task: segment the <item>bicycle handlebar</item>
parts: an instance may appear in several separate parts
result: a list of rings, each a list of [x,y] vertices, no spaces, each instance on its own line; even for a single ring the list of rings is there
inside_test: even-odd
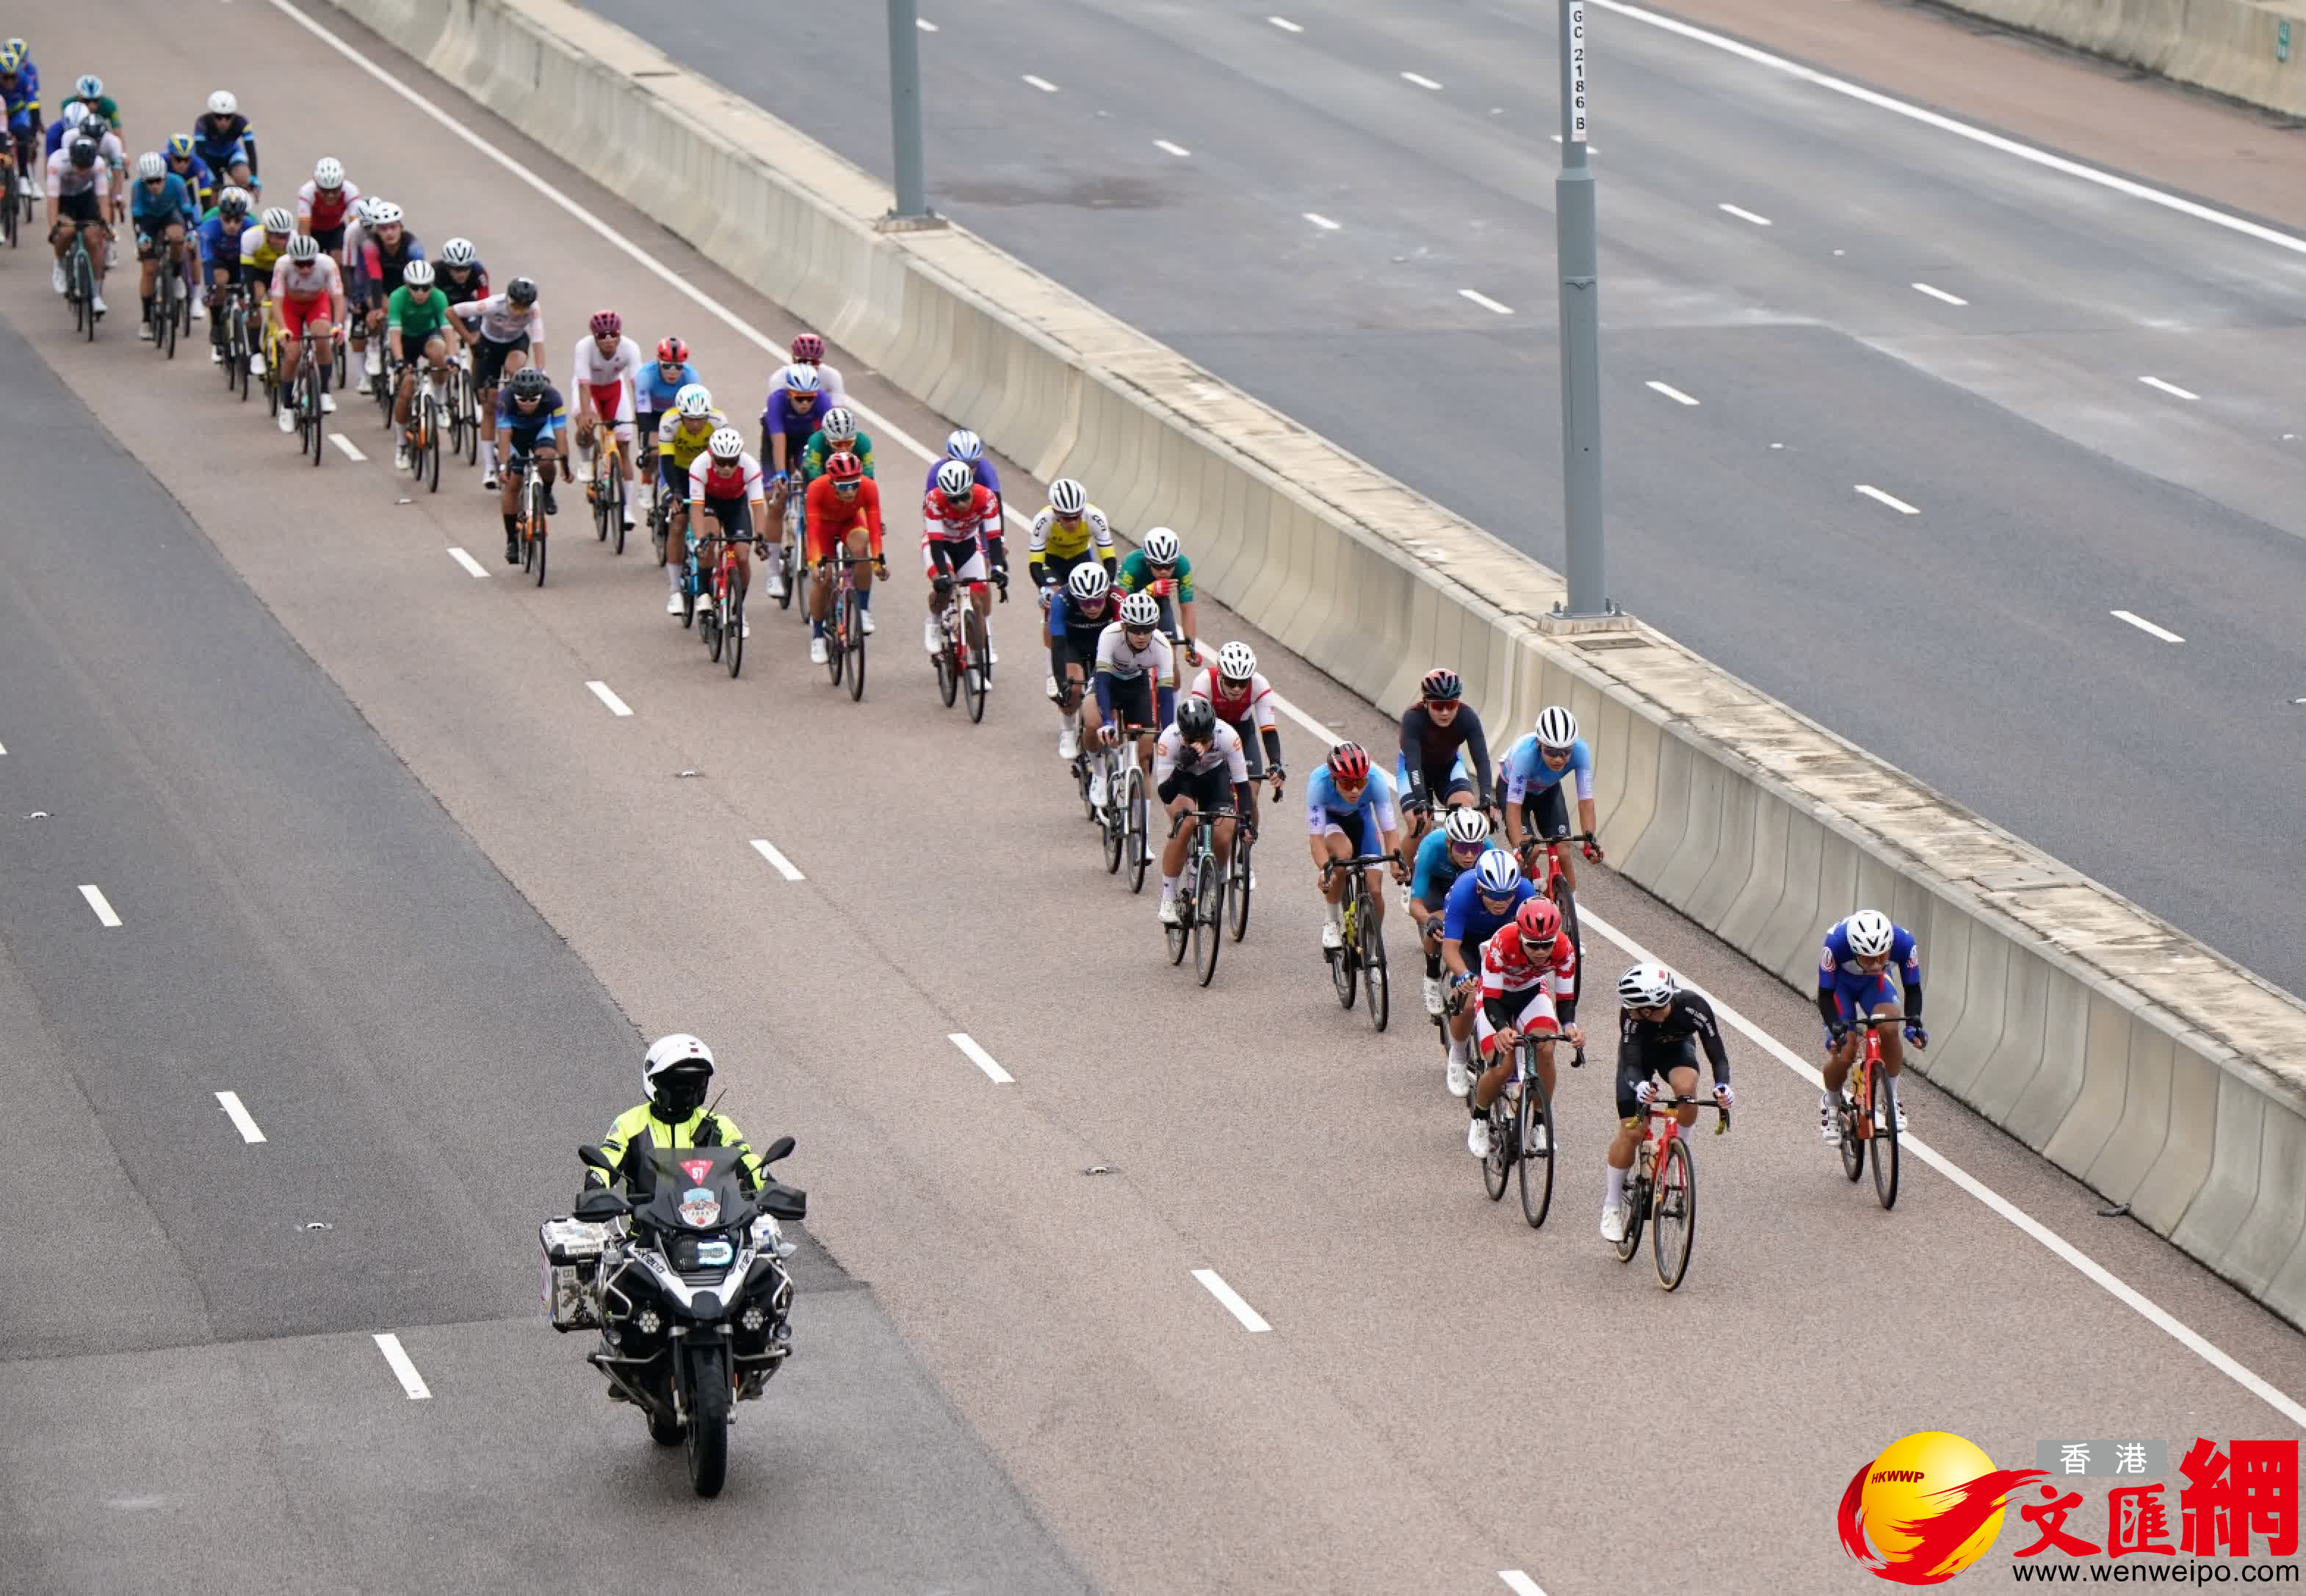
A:
[[[1324,862],[1322,873],[1324,878],[1334,869],[1373,868],[1381,864],[1401,862],[1398,851],[1393,851],[1383,854],[1361,856],[1346,860],[1331,859]]]
[[[1909,1023],[1909,1017],[1903,1014],[1866,1015],[1845,1022],[1847,1028],[1875,1028]]]

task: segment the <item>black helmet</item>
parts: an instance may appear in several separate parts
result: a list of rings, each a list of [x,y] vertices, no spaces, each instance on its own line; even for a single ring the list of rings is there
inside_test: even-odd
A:
[[[524,276],[514,277],[506,289],[506,296],[510,303],[525,307],[534,303],[538,295],[537,286],[534,280]]]
[[[1213,706],[1208,700],[1197,697],[1189,697],[1178,704],[1175,713],[1175,724],[1182,738],[1189,743],[1201,741],[1214,737],[1216,720]]]
[[[549,388],[550,383],[546,372],[534,366],[525,366],[512,375],[509,387],[517,398],[541,398]]]
[[[98,156],[98,147],[96,141],[83,137],[73,140],[70,149],[70,163],[74,168],[84,171],[95,167]]]

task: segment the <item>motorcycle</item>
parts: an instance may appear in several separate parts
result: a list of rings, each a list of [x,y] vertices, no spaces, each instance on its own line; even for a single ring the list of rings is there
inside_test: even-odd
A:
[[[539,1233],[546,1260],[545,1294],[556,1331],[599,1328],[602,1344],[587,1357],[609,1378],[610,1397],[641,1408],[653,1439],[663,1446],[685,1445],[690,1481],[698,1497],[716,1497],[725,1481],[731,1402],[756,1398],[790,1352],[791,1281],[782,1262],[795,1249],[782,1240],[777,1223],[806,1218],[806,1193],[772,1180],[750,1193],[738,1150],[725,1147],[652,1150],[654,1182],[649,1198],[638,1206],[603,1186],[587,1190],[568,1215],[545,1222]],[[761,1155],[764,1166],[790,1156],[796,1143],[781,1136]],[[614,1170],[599,1148],[584,1147],[579,1159],[613,1178]]]

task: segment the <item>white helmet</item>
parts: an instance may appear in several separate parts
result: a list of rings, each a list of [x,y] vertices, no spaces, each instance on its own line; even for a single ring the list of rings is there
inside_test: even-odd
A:
[[[663,1036],[648,1048],[644,1060],[644,1091],[653,1105],[669,1114],[677,1110],[684,1115],[701,1106],[715,1065],[710,1048],[697,1037],[684,1032]]]
[[[1844,923],[1848,943],[1852,953],[1861,958],[1881,957],[1889,953],[1893,944],[1895,926],[1886,915],[1875,909],[1862,909],[1851,915]]]
[[[1450,809],[1444,828],[1449,842],[1468,846],[1486,841],[1490,832],[1486,817],[1481,810],[1473,807],[1462,807]]]
[[[1618,984],[1618,992],[1621,1003],[1627,1007],[1639,1008],[1660,1007],[1669,1003],[1678,989],[1678,981],[1669,967],[1655,961],[1645,961],[1632,965],[1622,974]]]
[[[1523,876],[1515,855],[1501,849],[1493,848],[1483,853],[1476,864],[1477,890],[1490,896],[1501,897],[1515,893]]]
[[[1123,627],[1150,627],[1158,625],[1159,609],[1152,595],[1143,593],[1132,593],[1124,596],[1119,606],[1119,619]]]
[[[1218,650],[1217,664],[1219,676],[1227,680],[1246,681],[1253,678],[1257,670],[1257,660],[1252,649],[1244,643],[1234,641],[1226,643]]]
[[[981,457],[983,450],[981,438],[972,431],[964,428],[955,430],[949,434],[945,446],[945,452],[950,458],[973,462]]]
[[[1158,565],[1173,565],[1180,559],[1181,544],[1176,533],[1166,527],[1155,527],[1145,534],[1141,546],[1142,551],[1149,563]]]
[[[683,386],[675,395],[675,409],[686,420],[701,420],[711,414],[713,406],[709,390],[700,384],[691,383]]]
[[[63,111],[63,119],[69,126],[77,127],[91,114],[89,107],[81,101],[73,100],[65,105]]]
[[[345,170],[340,161],[334,158],[322,158],[317,162],[313,173],[313,181],[316,188],[325,191],[334,191],[342,188],[346,178]]]
[[[368,198],[364,197],[353,201],[349,209],[352,216],[364,226],[370,224],[372,210],[374,201]]]
[[[103,98],[104,87],[102,80],[95,74],[84,74],[78,78],[75,84],[75,92],[81,98],[91,101]]]
[[[147,152],[138,157],[137,172],[140,180],[149,181],[161,179],[167,175],[167,166],[161,156],[156,152]]]
[[[1559,749],[1570,747],[1578,739],[1579,725],[1573,713],[1564,706],[1551,704],[1541,712],[1534,729],[1537,740],[1542,747]]]
[[[431,287],[434,281],[434,271],[431,263],[421,259],[410,261],[403,269],[402,279],[404,286],[415,290],[423,290]]]
[[[216,116],[227,117],[235,114],[237,107],[236,98],[231,91],[219,90],[211,94],[207,103],[209,112]]]
[[[858,431],[853,414],[845,407],[834,407],[827,411],[822,421],[822,430],[829,442],[845,443],[854,440]]]
[[[708,439],[707,448],[714,458],[725,461],[733,461],[740,457],[744,452],[744,439],[742,434],[733,427],[723,426],[714,431]]]
[[[1094,602],[1103,598],[1110,590],[1110,577],[1101,562],[1089,559],[1075,566],[1067,579],[1068,590],[1073,598],[1083,602]]]
[[[286,208],[277,206],[265,209],[260,219],[261,227],[265,232],[278,235],[293,234],[295,230],[295,218]]]
[[[1049,491],[1051,508],[1056,515],[1071,519],[1083,514],[1087,501],[1084,489],[1078,481],[1069,478],[1061,478],[1051,482]]]
[[[800,393],[815,393],[820,390],[821,380],[816,366],[797,363],[787,366],[784,376],[784,386],[790,391]]]
[[[319,258],[320,253],[319,241],[311,235],[298,234],[291,236],[285,252],[288,259],[300,262],[310,262]]]
[[[476,258],[476,247],[467,239],[461,237],[451,237],[441,246],[440,258],[443,264],[461,268],[470,266]]]
[[[947,459],[937,466],[935,478],[936,490],[948,499],[957,499],[970,492],[976,482],[975,474],[969,463],[955,459]]]
[[[404,211],[397,204],[380,199],[373,199],[369,201],[368,219],[371,226],[379,226],[402,223],[404,219]]]

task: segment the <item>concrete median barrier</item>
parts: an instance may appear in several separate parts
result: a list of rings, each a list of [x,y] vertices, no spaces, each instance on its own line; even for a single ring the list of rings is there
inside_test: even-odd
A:
[[[1042,477],[1074,474],[1124,527],[1169,524],[1184,533],[1209,592],[1376,704],[1399,706],[1435,660],[1453,663],[1501,741],[1550,702],[1571,705],[1599,750],[1598,808],[1613,865],[1805,993],[1812,987],[1823,930],[1862,902],[1887,907],[1924,940],[1934,1046],[1916,1062],[1934,1080],[2289,1318],[2306,1325],[2306,1007],[1643,626],[1550,626],[1559,577],[960,229],[881,230],[887,191],[794,130],[564,0],[337,0],[338,8],[423,63]],[[2161,13],[2146,0],[2089,8],[2143,30]]]
[[[2253,0],[1937,0],[1951,9],[1988,19],[2252,104],[2299,115],[2306,110],[2306,35],[2290,50],[2283,47],[2282,31],[2288,24],[2306,24],[2306,7]]]

